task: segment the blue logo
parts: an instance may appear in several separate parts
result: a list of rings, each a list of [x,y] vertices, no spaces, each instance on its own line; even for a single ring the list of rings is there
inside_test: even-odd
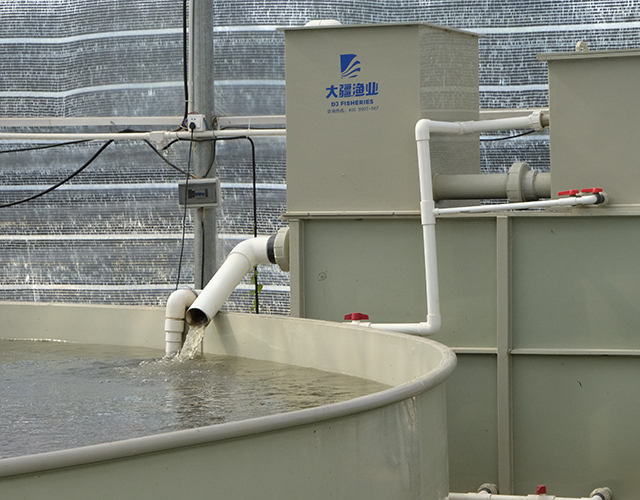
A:
[[[341,54],[340,57],[341,74],[341,78],[352,78],[356,77],[361,70],[361,62],[355,58],[357,58],[357,54]]]

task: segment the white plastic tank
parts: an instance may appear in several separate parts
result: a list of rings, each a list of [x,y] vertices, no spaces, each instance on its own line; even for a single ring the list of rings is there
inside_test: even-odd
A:
[[[66,450],[0,460],[0,490],[5,498],[125,499],[190,498],[294,498],[317,499],[336,498],[440,500],[448,495],[448,462],[444,382],[457,363],[452,351],[438,343],[420,338],[380,332],[354,325],[259,315],[219,314],[208,328],[203,345],[206,352],[286,363],[357,376],[385,383],[391,387],[380,392],[339,403],[258,418]],[[42,337],[91,343],[164,347],[163,325],[164,310],[158,308],[2,303],[3,328],[0,338],[32,338],[39,333]]]

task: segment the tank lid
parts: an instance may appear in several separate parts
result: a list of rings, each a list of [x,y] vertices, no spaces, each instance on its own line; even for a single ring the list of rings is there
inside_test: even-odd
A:
[[[541,61],[572,60],[593,59],[601,58],[624,57],[635,57],[640,56],[640,49],[620,49],[618,50],[588,51],[578,51],[555,53],[545,53],[537,55],[537,59]]]
[[[286,32],[289,31],[308,30],[327,29],[340,29],[363,28],[399,27],[403,27],[419,26],[472,36],[479,38],[482,38],[486,35],[483,34],[465,30],[443,26],[431,23],[421,22],[393,23],[350,24],[352,25],[338,24],[319,24],[315,23],[302,26],[292,26],[278,27],[277,30]]]

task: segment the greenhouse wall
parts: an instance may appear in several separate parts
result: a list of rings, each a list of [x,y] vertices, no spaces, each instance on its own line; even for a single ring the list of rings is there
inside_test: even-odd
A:
[[[176,283],[193,284],[193,231],[191,214],[178,208],[176,183],[185,176],[167,164],[145,142],[117,142],[110,145],[85,170],[55,190],[32,201],[0,209],[0,300],[163,305]],[[540,107],[549,104],[546,65],[536,60],[537,53],[571,51],[579,40],[587,42],[592,50],[640,47],[640,5],[626,1],[428,1],[348,1],[258,0],[254,1],[214,1],[214,64],[215,114],[219,116],[285,115],[284,37],[277,27],[304,25],[308,20],[333,18],[345,24],[423,21],[472,31],[485,35],[480,41],[480,104],[483,109]],[[53,117],[177,117],[163,128],[179,128],[184,109],[182,38],[183,1],[77,0],[1,0],[0,11],[3,27],[0,37],[0,118]],[[24,199],[61,181],[88,161],[104,143],[85,142],[44,149],[30,148],[56,145],[59,141],[1,141],[0,150],[0,205]],[[238,241],[252,234],[252,156],[248,141],[219,141],[214,164],[222,185],[222,204],[218,211],[219,262]],[[279,217],[286,209],[285,138],[256,138],[258,233],[271,234],[286,223]],[[481,142],[482,171],[505,172],[514,161],[526,161],[538,171],[549,171],[548,131],[509,140]],[[260,269],[262,311],[285,315],[289,310],[288,274],[269,268]],[[250,312],[253,302],[248,279],[226,304],[229,309]],[[164,159],[183,170],[188,166],[188,144],[179,142],[161,153]],[[131,123],[63,128],[64,131],[121,131],[141,128],[133,118]],[[9,127],[4,120],[0,131],[62,131],[44,127]]]

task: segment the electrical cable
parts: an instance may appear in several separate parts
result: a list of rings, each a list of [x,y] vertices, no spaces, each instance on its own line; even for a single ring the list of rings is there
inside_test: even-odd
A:
[[[252,157],[252,180],[253,202],[253,229],[254,237],[258,236],[257,204],[257,192],[255,148],[255,142],[249,137],[245,137],[251,143]],[[255,308],[256,314],[259,314],[259,298],[260,286],[258,280],[258,268],[256,264],[254,267],[254,275],[253,275],[255,298]]]
[[[188,77],[188,46],[187,23],[188,13],[187,4],[187,0],[183,0],[183,74],[184,86],[185,106],[183,124],[184,125],[186,121],[189,110],[189,100]]]
[[[113,140],[109,140],[81,167],[61,181],[50,187],[42,191],[24,199],[9,203],[0,205],[0,208],[5,208],[13,206],[27,202],[42,196],[56,189],[71,179],[79,174],[84,170],[113,142]]]
[[[5,153],[10,153],[31,151],[38,150],[46,149],[77,144],[91,141],[91,139],[85,139],[87,140],[82,140],[67,142],[32,147],[0,151],[0,154]]]
[[[194,140],[194,142],[213,141],[213,148],[211,160],[209,167],[205,173],[201,178],[206,178],[210,172],[213,167],[215,161],[216,153],[216,144],[218,140],[223,140],[226,138],[213,138],[215,139]],[[162,148],[163,151],[165,151],[170,147],[181,140],[187,140],[185,139],[175,139]],[[194,177],[196,176],[191,175]],[[230,138],[233,139],[235,138]]]
[[[481,143],[482,142],[489,142],[507,140],[516,138],[524,136],[535,132],[535,130],[531,130],[519,134],[508,136],[496,138],[485,138],[487,139],[480,138]]]
[[[191,175],[191,177],[198,179],[196,175],[189,174],[176,165],[172,163],[163,156],[152,143],[148,139],[143,141],[168,165],[184,175]],[[145,133],[149,131],[144,131],[128,128],[121,131],[116,129],[117,133]],[[167,146],[162,149],[165,150],[169,147]],[[115,126],[112,121],[113,126]],[[193,136],[193,129],[192,134]]]
[[[206,172],[203,176],[203,178],[207,177],[211,171],[213,167],[215,161],[216,155],[216,147],[217,141],[213,141],[211,159],[209,166]]]
[[[174,139],[162,148],[163,151],[167,150],[170,147],[174,144],[178,142],[178,139]]]
[[[168,165],[184,175],[189,176],[197,180],[197,176],[194,175],[187,172],[176,165],[172,163],[167,159],[165,158],[163,154],[159,152],[155,146],[148,140],[143,141]]]
[[[244,139],[250,141],[252,156],[252,181],[253,203],[253,234],[256,238],[258,234],[257,203],[257,174],[256,161],[255,144],[252,138],[248,136],[240,136],[217,138],[193,139],[193,129],[190,139],[177,139],[180,140],[189,140],[192,142],[214,142],[214,146],[217,141],[223,140],[237,140]],[[255,266],[252,281],[255,287],[254,289],[255,297],[255,309],[257,314],[259,314],[259,294],[261,286],[258,281],[258,275],[257,266]]]
[[[178,265],[176,285],[175,289],[177,290],[180,284],[181,271],[184,251],[186,229],[187,205],[186,198],[185,200],[183,214],[181,244],[179,261]],[[188,185],[192,151],[193,141],[189,145],[189,151],[188,156],[186,177],[185,188],[185,193],[188,192]],[[191,137],[193,140],[194,125],[191,129]]]

